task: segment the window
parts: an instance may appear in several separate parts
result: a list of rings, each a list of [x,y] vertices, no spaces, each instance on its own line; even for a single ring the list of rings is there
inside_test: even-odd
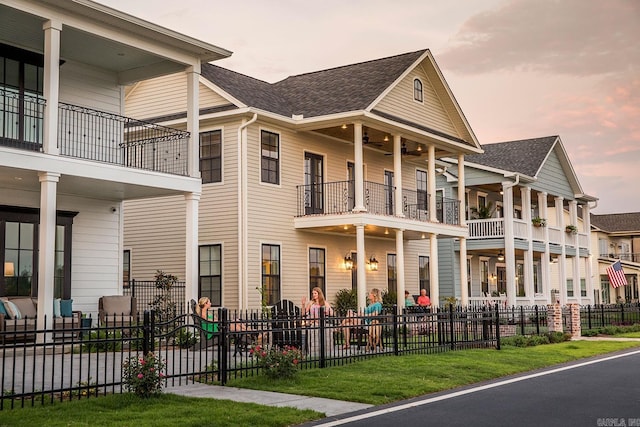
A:
[[[219,130],[200,133],[200,170],[203,184],[217,182],[221,182],[222,178],[221,147],[222,149],[222,131]]]
[[[124,288],[128,288],[130,287],[130,283],[131,277],[130,278],[131,270],[131,251],[129,250],[124,250],[123,253],[123,286]]]
[[[397,277],[396,258],[396,254],[387,254],[387,268],[388,292],[392,292],[397,294]]]
[[[468,255],[466,263],[467,273],[467,295],[470,296],[472,295],[472,284],[471,275],[472,271],[471,264],[471,259]]]
[[[516,266],[516,279],[517,291],[516,296],[520,297],[524,297],[525,295],[524,271],[524,264],[522,263],[517,263]]]
[[[489,263],[488,259],[481,259],[480,262],[480,269],[481,287],[481,291],[486,294],[489,292]]]
[[[534,275],[533,279],[534,283],[534,293],[538,294],[542,294],[544,292],[543,289],[542,284],[539,278],[540,276],[539,272],[540,268],[540,264],[536,262],[534,265],[533,273]]]
[[[567,280],[566,278],[566,296],[569,297],[573,297],[574,295],[573,284],[573,280],[572,278],[568,278]]]
[[[319,287],[326,296],[325,281],[325,250],[320,248],[309,248],[309,280],[310,292],[315,287]]]
[[[280,274],[280,246],[276,245],[262,244],[262,289],[263,301],[266,301],[267,305],[272,305],[277,303],[281,299],[280,294],[281,277]]]
[[[221,244],[214,245],[204,245],[199,247],[199,293],[200,297],[207,297],[211,300],[212,306],[222,306],[222,276],[221,268],[222,264],[221,255]]]
[[[41,96],[43,92],[43,56],[27,51],[0,43],[0,141],[4,144],[16,146],[16,140],[21,148],[27,143],[33,144],[33,149],[39,149],[42,142],[44,101]]]
[[[585,279],[583,278],[580,279],[581,297],[585,297],[587,296],[586,283]],[[637,299],[637,296],[636,297]]]
[[[427,172],[422,170],[416,170],[416,179],[417,199],[418,209],[428,211],[428,204],[427,181]]]
[[[414,91],[414,100],[418,102],[423,102],[423,87],[422,83],[419,79],[415,78],[413,83]]]
[[[429,260],[429,256],[419,256],[419,285],[420,289],[426,289],[428,295],[430,296],[430,283]]]
[[[274,133],[262,130],[261,133],[261,181],[265,183],[279,184],[279,135]]]
[[[4,273],[0,278],[0,296],[36,296],[38,292],[37,286],[38,268],[38,248],[39,210],[30,208],[0,206],[0,262],[4,267]],[[54,260],[54,297],[66,299],[71,298],[71,242],[73,217],[78,213],[58,211],[55,237]]]

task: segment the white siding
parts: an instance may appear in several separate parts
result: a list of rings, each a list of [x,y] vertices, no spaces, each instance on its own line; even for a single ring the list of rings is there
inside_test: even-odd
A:
[[[121,92],[116,79],[116,75],[105,70],[95,68],[82,64],[76,63],[69,61],[60,68],[60,101],[67,103],[113,113],[118,114],[122,114],[121,105]]]

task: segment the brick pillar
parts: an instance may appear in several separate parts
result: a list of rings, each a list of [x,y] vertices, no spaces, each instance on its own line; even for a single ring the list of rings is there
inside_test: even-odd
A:
[[[574,303],[568,304],[570,311],[570,328],[569,332],[571,335],[572,339],[577,339],[581,338],[581,327],[580,308],[579,304]]]
[[[547,323],[549,332],[563,332],[562,315],[562,306],[558,303],[557,303],[547,305]]]

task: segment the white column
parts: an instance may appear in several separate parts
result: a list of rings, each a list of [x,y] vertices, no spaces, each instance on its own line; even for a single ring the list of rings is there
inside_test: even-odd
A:
[[[459,252],[460,272],[460,288],[461,304],[464,308],[469,305],[469,298],[467,270],[467,249],[466,238],[462,237],[459,240],[459,244],[460,248]]]
[[[190,134],[188,145],[188,173],[190,177],[200,177],[199,164],[199,90],[200,62],[190,67],[186,70],[187,82],[187,130]]]
[[[404,217],[402,199],[402,166],[401,139],[401,135],[394,135],[393,157],[394,161],[394,169],[395,191],[394,198],[395,196],[394,210],[395,216]],[[403,299],[404,302],[404,296]]]
[[[358,122],[354,122],[354,160],[355,194],[355,205],[353,209],[354,212],[362,212],[366,211],[364,204],[364,187],[363,164],[363,154],[362,131],[362,123]]]
[[[516,261],[515,258],[514,233],[513,222],[514,217],[513,190],[513,182],[502,182],[503,189],[504,225],[504,237],[505,253],[504,251],[506,270],[506,277],[507,305],[514,306],[516,301],[515,297],[516,293],[515,278],[516,271],[515,266]]]
[[[524,281],[525,297],[526,295],[528,305],[533,305],[535,292],[533,280],[534,276],[533,235],[533,227],[531,221],[531,188],[526,186],[521,188],[521,192],[523,219],[527,225],[527,234],[528,248],[524,255]]]
[[[44,109],[43,132],[43,151],[48,154],[59,155],[59,150],[57,138],[58,122],[59,82],[60,42],[60,33],[62,29],[62,25],[61,21],[55,20],[50,20],[43,23],[44,37],[44,64],[43,87],[43,95],[46,100],[46,104]]]
[[[431,303],[434,308],[439,306],[439,300],[438,257],[438,250],[437,235],[433,233],[429,234],[430,244],[430,257],[429,262],[430,284],[430,297]]]
[[[405,289],[405,269],[404,248],[403,229],[396,229],[396,268],[397,290],[397,305],[399,309],[402,309],[405,305],[404,293]]]
[[[561,237],[561,255],[559,259],[559,279],[560,301],[561,305],[565,305],[567,301],[566,274],[566,257],[565,240],[564,226],[565,228],[564,219],[564,211],[563,204],[564,200],[563,197],[555,197],[554,202],[555,200],[556,223],[558,227],[562,232],[560,233]]]
[[[550,263],[550,258],[549,233],[548,226],[545,226],[543,231],[544,237],[544,255],[541,263],[542,287],[547,303],[552,303],[555,301],[551,301],[551,291],[552,287]],[[538,202],[539,216],[547,220],[548,223],[547,192],[540,192],[538,195]]]
[[[464,164],[464,154],[458,154],[458,188],[457,195],[459,203],[459,211],[460,225],[466,226],[466,206],[465,202],[466,198],[465,173]]]
[[[583,218],[583,223],[584,229],[582,230],[587,236],[587,251],[589,255],[585,260],[585,276],[587,297],[580,303],[585,304],[593,304],[595,303],[593,291],[594,287],[592,275],[592,260],[591,247],[590,224],[590,206],[586,204],[582,206]]]
[[[357,289],[358,311],[363,310],[366,306],[367,291],[366,276],[366,255],[364,225],[357,225],[356,228],[357,265]]]
[[[57,184],[61,174],[48,172],[39,172],[40,190],[40,205],[38,266],[38,285],[37,330],[49,329],[53,327],[53,313],[55,258],[56,218]],[[43,341],[45,337],[38,335],[38,342]],[[45,315],[48,320],[45,325]]]
[[[185,194],[186,212],[186,253],[185,280],[186,284],[185,291],[185,303],[188,304],[191,299],[199,300],[198,289],[198,262],[199,240],[199,207],[200,193],[189,193]]]
[[[436,205],[436,182],[435,159],[435,146],[431,144],[432,145],[428,145],[428,177],[427,182],[429,203],[428,207],[429,211],[429,221],[433,222],[437,222]]]

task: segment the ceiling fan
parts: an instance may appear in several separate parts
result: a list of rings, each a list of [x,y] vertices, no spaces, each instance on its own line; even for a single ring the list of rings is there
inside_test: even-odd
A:
[[[407,147],[406,143],[403,142],[401,146],[401,155],[420,156],[422,153],[422,148],[419,144],[415,150],[409,150]],[[393,153],[386,153],[385,155],[389,156],[393,155]]]
[[[371,141],[366,131],[365,131],[363,135],[362,140],[364,145],[374,145],[378,147],[382,147],[384,144],[383,142],[373,141]]]

